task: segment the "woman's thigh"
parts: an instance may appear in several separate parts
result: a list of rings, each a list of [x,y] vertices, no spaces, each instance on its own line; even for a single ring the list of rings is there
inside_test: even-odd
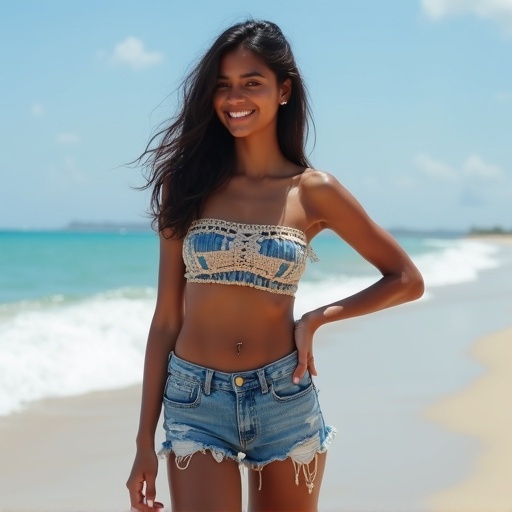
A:
[[[242,504],[241,487],[241,480],[238,462],[228,459],[217,462],[208,450],[205,454],[198,452],[191,457],[186,469],[180,469],[176,466],[174,454],[170,454],[168,461],[168,469],[169,485],[173,512],[202,512],[241,511]]]
[[[265,465],[261,471],[249,470],[249,512],[317,512],[319,494],[326,461],[326,453],[316,454],[316,463],[314,459],[306,468],[295,466],[290,458],[283,461],[278,461]],[[305,472],[308,477],[313,477],[314,485],[310,493],[306,483]],[[296,482],[296,472],[298,468],[298,486]]]

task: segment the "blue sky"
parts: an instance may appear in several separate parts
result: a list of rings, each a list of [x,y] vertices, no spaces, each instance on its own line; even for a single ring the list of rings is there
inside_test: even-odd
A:
[[[0,0],[0,144],[3,152],[0,167],[0,228],[59,228],[72,221],[143,222],[148,195],[130,187],[142,184],[140,170],[122,166],[140,154],[154,128],[173,113],[175,99],[171,94],[193,62],[224,28],[249,16],[276,21],[290,40],[310,93],[316,127],[316,144],[310,156],[315,167],[332,173],[355,194],[376,221],[386,227],[466,229],[474,225],[512,227],[512,0],[324,0],[195,1]]]

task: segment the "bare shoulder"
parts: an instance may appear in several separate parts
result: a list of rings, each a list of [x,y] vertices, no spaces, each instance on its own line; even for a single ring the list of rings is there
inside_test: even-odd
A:
[[[314,169],[307,169],[301,176],[300,186],[301,192],[305,197],[313,200],[324,197],[325,199],[325,195],[335,195],[338,197],[347,195],[347,198],[352,196],[348,191],[333,174],[325,171]]]
[[[336,178],[331,174],[325,171],[311,168],[307,168],[301,175],[300,185],[301,187],[314,189],[316,187],[323,187],[331,185],[338,182]]]
[[[313,169],[307,169],[302,175],[299,185],[300,189],[301,200],[310,217],[318,221],[323,221],[330,225],[329,221],[333,214],[338,217],[342,214],[349,215],[362,208],[353,195],[339,182],[337,178],[330,173],[325,171]]]

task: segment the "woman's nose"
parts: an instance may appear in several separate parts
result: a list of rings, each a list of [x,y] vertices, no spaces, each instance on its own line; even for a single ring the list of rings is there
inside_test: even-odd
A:
[[[245,98],[241,89],[237,87],[231,87],[227,99],[232,103],[238,103],[244,101]]]

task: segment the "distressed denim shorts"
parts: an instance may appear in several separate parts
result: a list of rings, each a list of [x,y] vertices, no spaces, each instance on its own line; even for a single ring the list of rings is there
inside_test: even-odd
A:
[[[225,458],[233,459],[243,465],[259,471],[268,463],[291,458],[295,468],[295,478],[297,485],[301,468],[311,493],[316,468],[317,454],[324,452],[337,430],[325,425],[318,401],[317,391],[308,371],[297,385],[292,383],[292,376],[297,364],[297,352],[258,369],[233,373],[220,372],[188,362],[172,354],[168,366],[168,375],[163,396],[166,439],[159,453],[162,458],[174,452],[177,467],[184,470],[195,453],[209,451],[219,463]],[[310,463],[315,460],[314,468],[310,468]]]

